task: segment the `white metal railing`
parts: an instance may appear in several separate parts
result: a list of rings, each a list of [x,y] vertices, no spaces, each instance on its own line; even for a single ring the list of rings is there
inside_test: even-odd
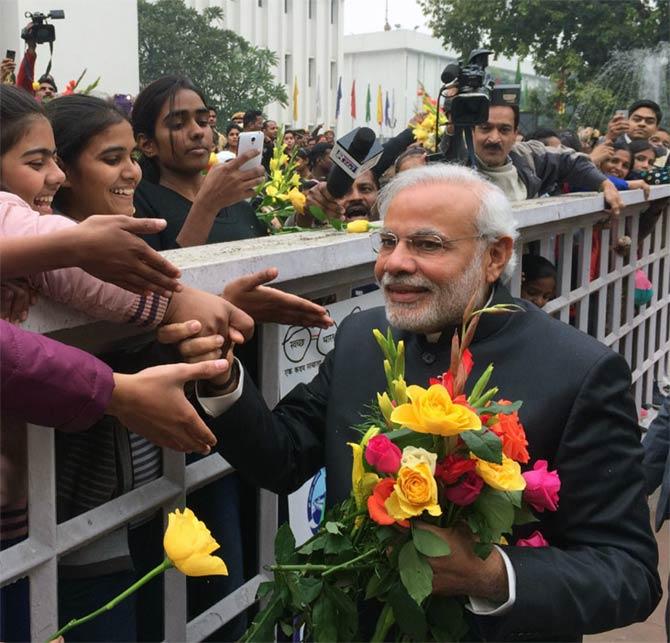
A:
[[[649,206],[639,191],[622,194],[627,208],[609,230],[596,225],[605,218],[602,196],[588,194],[523,202],[515,207],[522,232],[518,250],[530,243],[558,266],[559,296],[545,307],[547,312],[593,335],[625,356],[633,373],[634,394],[638,408],[651,403],[655,379],[669,371],[670,339],[668,312],[670,301],[670,222],[667,210],[662,212],[638,253],[639,213]],[[69,521],[56,524],[54,444],[53,432],[41,427],[29,427],[29,510],[30,538],[0,554],[0,585],[28,575],[31,581],[31,623],[33,640],[42,640],[57,627],[57,558],[116,529],[152,508],[163,508],[164,514],[183,503],[186,493],[230,472],[230,467],[217,453],[186,467],[183,455],[164,450],[162,477]],[[367,235],[345,235],[327,230],[171,251],[164,254],[182,268],[183,282],[217,294],[229,279],[269,266],[279,267],[281,288],[313,298],[333,293],[337,300],[349,299],[352,287],[372,281],[373,256]],[[272,543],[277,524],[276,496],[261,491],[259,506],[259,571],[249,582],[187,624],[184,577],[172,570],[165,575],[165,636],[167,640],[201,640],[252,604],[266,564],[273,560]],[[134,330],[95,322],[49,302],[39,302],[24,326],[95,352],[116,346]],[[279,399],[279,334],[271,326],[261,337],[261,390],[271,406]],[[634,307],[634,270],[645,269],[655,290],[650,304]],[[589,280],[592,237],[602,234],[598,279]],[[625,231],[633,239],[629,256],[623,258],[608,248]],[[670,186],[652,187],[651,202],[670,196]],[[511,285],[514,295],[519,293],[521,269],[520,261]]]

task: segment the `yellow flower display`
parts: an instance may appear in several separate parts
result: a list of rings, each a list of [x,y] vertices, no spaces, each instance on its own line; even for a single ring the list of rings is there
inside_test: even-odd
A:
[[[367,499],[371,494],[374,488],[379,481],[379,476],[374,473],[365,471],[363,460],[365,447],[370,439],[379,433],[380,428],[372,426],[366,433],[360,443],[347,443],[352,449],[353,454],[352,471],[352,489],[357,509],[360,510],[366,506]],[[359,516],[356,521],[357,526],[362,520],[362,516]]]
[[[368,232],[370,227],[368,219],[358,219],[348,223],[345,230],[349,233],[361,233]]]
[[[306,201],[306,196],[295,187],[288,192],[288,199],[293,207],[297,212],[301,214],[303,213]]]
[[[187,508],[182,513],[177,509],[169,514],[167,529],[164,536],[164,548],[168,558],[177,569],[187,576],[228,575],[227,568],[222,558],[210,555],[220,547],[205,524],[197,518],[191,510]]]
[[[401,466],[398,472],[396,481],[392,492],[385,502],[385,507],[389,515],[396,520],[403,520],[420,515],[425,511],[434,516],[440,516],[442,511],[438,503],[437,485],[430,465],[426,462],[419,461],[411,466]]]
[[[462,404],[454,404],[445,387],[436,383],[427,389],[414,385],[407,386],[407,395],[410,400],[408,404],[402,404],[395,408],[391,416],[392,421],[420,433],[427,433],[444,436],[452,436],[468,430],[477,430],[481,428],[481,422],[478,415]]]
[[[401,467],[414,467],[419,464],[427,464],[432,474],[435,473],[437,458],[437,453],[432,453],[423,448],[411,446],[407,446],[402,450]]]
[[[525,489],[526,485],[525,479],[522,476],[519,463],[502,454],[502,464],[498,465],[472,456],[476,461],[476,472],[484,481],[487,484],[494,489],[502,491],[521,491]]]

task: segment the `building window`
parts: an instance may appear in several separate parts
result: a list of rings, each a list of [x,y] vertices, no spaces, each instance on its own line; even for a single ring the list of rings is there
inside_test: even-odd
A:
[[[314,0],[308,0],[308,18],[311,19],[314,17]]]
[[[332,61],[330,63],[330,86],[331,90],[335,90],[337,82],[337,67],[336,62]]]
[[[292,77],[292,71],[291,54],[285,54],[284,59],[284,76],[286,84],[290,84]]]
[[[313,87],[315,84],[315,79],[316,75],[315,66],[315,58],[308,58],[308,86]]]
[[[330,9],[330,22],[331,24],[335,24],[337,17],[337,4],[338,0],[331,0]]]

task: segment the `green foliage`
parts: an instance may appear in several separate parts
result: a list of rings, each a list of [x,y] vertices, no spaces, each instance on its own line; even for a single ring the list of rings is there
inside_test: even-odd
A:
[[[414,526],[412,529],[412,536],[414,545],[421,554],[431,557],[445,556],[450,554],[450,549],[449,545],[446,541],[435,534],[431,531]]]
[[[502,443],[499,437],[490,430],[484,428],[479,430],[463,431],[460,436],[472,453],[481,459],[497,464],[502,464]]]
[[[615,50],[628,50],[652,46],[662,40],[670,40],[669,31],[668,3],[657,0],[586,0],[580,1],[546,0],[419,0],[434,35],[466,57],[473,48],[489,47],[498,55],[523,58],[530,55],[538,72],[559,83],[560,95],[528,97],[528,109],[540,114],[548,114],[560,123],[566,122],[572,106],[579,105],[579,100],[603,98],[586,85],[593,79]],[[568,106],[565,114],[559,116],[553,111],[560,98],[567,99]],[[604,114],[610,115],[613,108],[606,110],[610,102],[606,100],[601,106]],[[604,122],[587,124],[602,127]]]
[[[425,559],[420,556],[413,542],[407,541],[401,549],[398,560],[400,578],[407,591],[419,606],[427,596],[429,596],[432,590],[432,584],[433,574],[432,569]]]
[[[275,53],[266,49],[257,48],[235,33],[219,27],[223,15],[220,7],[207,7],[201,13],[185,6],[183,0],[138,0],[139,46],[140,81],[143,86],[167,74],[181,74],[189,76],[204,92],[209,102],[219,109],[219,125],[224,125],[233,112],[253,108],[260,109],[275,100],[285,106],[288,100],[285,86],[275,81],[272,70],[277,61]]]

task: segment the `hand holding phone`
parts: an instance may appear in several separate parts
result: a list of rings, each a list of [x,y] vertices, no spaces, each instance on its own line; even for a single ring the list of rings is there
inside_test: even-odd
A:
[[[258,131],[252,131],[250,132],[243,132],[239,134],[238,149],[238,156],[239,156],[250,150],[254,150],[258,151],[258,155],[245,162],[239,169],[244,170],[248,170],[262,166],[261,165],[264,140],[264,136],[262,132]]]

